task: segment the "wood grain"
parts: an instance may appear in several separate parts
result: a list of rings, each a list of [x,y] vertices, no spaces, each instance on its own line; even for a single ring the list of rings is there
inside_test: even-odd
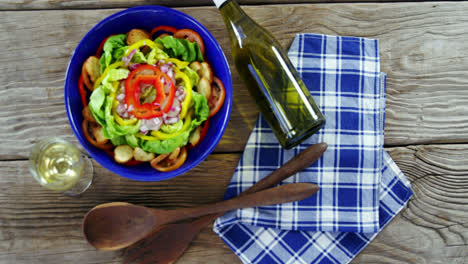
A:
[[[468,3],[411,3],[391,4],[374,4],[286,5],[276,6],[248,7],[244,9],[261,24],[274,33],[285,47],[289,47],[296,33],[310,32],[380,38],[382,72],[388,72],[386,131],[385,143],[389,146],[418,144],[468,142],[467,104],[468,96],[468,55],[466,44],[468,40]],[[27,157],[31,144],[48,135],[57,135],[74,140],[67,121],[63,104],[63,81],[68,60],[81,37],[102,18],[118,11],[117,9],[108,10],[32,11],[14,11],[2,12],[0,19],[0,31],[11,33],[0,36],[0,69],[3,73],[0,78],[0,141],[3,146],[0,150],[0,160],[23,159]],[[179,9],[197,19],[209,29],[219,42],[227,55],[233,73],[234,93],[234,103],[229,126],[215,152],[241,152],[259,113],[232,64],[227,34],[218,11],[213,7]]]
[[[212,0],[192,0],[188,1],[184,0],[135,0],[131,1],[121,0],[103,0],[99,1],[89,0],[56,0],[52,1],[48,0],[5,0],[0,2],[0,10],[20,10],[63,9],[88,9],[111,8],[124,8],[143,5],[158,5],[174,7],[199,6],[212,6],[214,5]],[[397,1],[397,0],[342,0],[338,1],[324,0],[295,0],[291,1],[285,0],[238,0],[237,2],[243,5],[285,4],[302,3],[330,3],[345,2],[349,3],[356,2],[386,2]],[[409,1],[409,0],[399,0],[397,2]],[[421,1],[423,0],[413,0],[413,2]]]
[[[3,171],[0,180],[0,263],[30,263],[35,260],[39,263],[64,263],[68,260],[80,259],[81,263],[121,263],[121,252],[97,252],[85,243],[80,233],[80,223],[85,212],[97,204],[112,201],[127,201],[157,208],[185,207],[220,200],[241,154],[216,154],[211,156],[197,168],[187,174],[164,182],[146,183],[127,180],[109,173],[96,164],[96,179],[91,188],[79,199],[65,197],[52,191],[41,188],[29,175],[26,161],[1,161],[0,165]],[[468,145],[463,144],[455,145],[432,145],[389,148],[389,153],[412,183],[414,194],[406,209],[358,256],[354,263],[443,263],[448,259],[453,263],[464,263],[468,258],[468,167],[466,160],[468,153]],[[212,232],[211,227],[204,229],[178,263],[241,263],[224,243]]]

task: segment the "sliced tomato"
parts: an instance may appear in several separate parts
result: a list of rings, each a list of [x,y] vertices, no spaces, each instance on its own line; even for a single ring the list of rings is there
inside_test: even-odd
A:
[[[97,143],[95,139],[89,134],[89,123],[87,120],[83,120],[82,125],[83,134],[88,141],[90,143],[94,146],[98,148],[103,150],[108,151],[114,147],[110,141],[108,143],[102,144]]]
[[[134,166],[138,165],[142,163],[143,162],[139,161],[133,159],[129,161],[123,164],[123,165],[130,166]]]
[[[78,87],[82,104],[84,109],[88,104],[86,96],[86,90],[85,90],[83,81],[83,77],[80,75],[78,82]]]
[[[174,160],[168,160],[168,158],[167,158],[156,164],[151,164],[156,170],[164,172],[172,171],[177,169],[182,166],[185,161],[187,157],[187,151],[185,147],[183,147],[180,151],[180,153],[178,157]]]
[[[182,39],[186,39],[190,41],[191,42],[196,42],[200,48],[202,55],[204,55],[205,47],[203,41],[203,40],[200,35],[196,32],[190,29],[180,29],[174,33],[174,37]]]
[[[210,107],[210,112],[209,117],[213,116],[219,111],[223,104],[225,99],[225,88],[221,80],[220,81],[217,77],[213,77],[213,82],[214,80],[212,87],[211,95],[208,101],[209,109]]]
[[[171,33],[171,35],[175,35],[174,34],[177,30],[177,28],[169,26],[164,26],[164,25],[162,26],[158,26],[152,29],[150,35],[151,36],[152,36],[156,33],[161,32],[160,34],[155,37],[157,37],[162,34],[165,33]]]
[[[89,77],[85,69],[85,64],[83,64],[82,69],[81,77],[85,86],[91,91],[93,91],[94,87],[90,80],[89,81]]]
[[[206,119],[201,126],[201,128],[200,135],[198,140],[195,144],[189,143],[187,146],[188,149],[192,149],[199,145],[202,142],[206,135],[207,134],[210,123],[210,119]]]
[[[208,119],[204,122],[200,135],[200,139],[198,143],[199,144],[205,137],[208,131],[210,124],[210,119]]]

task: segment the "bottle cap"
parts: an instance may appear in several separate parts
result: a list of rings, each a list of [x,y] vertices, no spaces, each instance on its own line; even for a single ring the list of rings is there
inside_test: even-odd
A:
[[[225,0],[213,0],[213,1],[218,9],[219,8],[220,8],[223,3],[227,1]]]

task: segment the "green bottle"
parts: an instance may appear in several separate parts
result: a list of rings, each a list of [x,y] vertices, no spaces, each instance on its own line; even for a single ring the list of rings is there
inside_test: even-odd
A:
[[[232,54],[236,68],[248,90],[255,100],[260,111],[271,128],[282,146],[287,149],[292,148],[303,141],[323,127],[325,123],[325,119],[293,66],[288,58],[286,53],[276,39],[265,29],[259,25],[246,14],[234,0],[214,0],[222,15],[230,36]]]

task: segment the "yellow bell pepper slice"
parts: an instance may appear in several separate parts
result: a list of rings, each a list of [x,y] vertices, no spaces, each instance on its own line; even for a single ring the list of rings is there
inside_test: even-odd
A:
[[[189,109],[192,97],[192,85],[190,80],[187,75],[180,71],[176,69],[176,79],[182,79],[184,83],[186,95],[183,102],[182,103],[182,107],[180,115],[180,118],[184,118],[187,113],[188,109]]]
[[[173,58],[167,58],[169,59],[164,59],[164,61],[168,62],[172,62],[174,64],[180,69],[182,69],[188,66],[189,64],[189,62],[183,61]]]
[[[120,117],[116,111],[116,107],[120,104],[119,103],[118,101],[114,101],[114,104],[112,110],[114,118],[119,125],[126,126],[130,126],[136,124],[138,121],[139,120],[135,118],[129,119],[124,119]]]
[[[152,135],[162,140],[164,140],[172,138],[177,136],[188,129],[190,125],[192,120],[191,118],[191,114],[188,114],[185,119],[182,128],[178,131],[174,133],[170,134],[164,133],[160,131],[152,131],[151,134]]]
[[[163,47],[161,44],[153,42],[152,40],[148,39],[143,39],[133,44],[125,51],[124,55],[125,57],[129,55],[133,50],[138,49],[139,49],[144,46],[147,46],[153,49],[156,47],[160,49],[164,48]]]
[[[151,136],[144,135],[140,133],[136,134],[136,136],[144,140],[152,141],[159,140],[166,140],[175,137],[179,135],[190,127],[192,119],[191,117],[193,113],[189,113],[186,117],[184,121],[183,127],[178,131],[174,133],[170,134],[165,133],[158,131],[153,131],[151,132]]]
[[[98,78],[94,84],[94,89],[97,89],[100,85],[101,83],[107,75],[109,71],[109,70],[118,68],[119,67],[124,65],[124,62],[122,61],[118,62],[117,62],[110,65],[106,68],[102,75]]]

